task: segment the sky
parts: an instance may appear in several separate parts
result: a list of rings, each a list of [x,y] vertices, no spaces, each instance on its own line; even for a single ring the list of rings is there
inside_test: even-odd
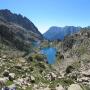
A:
[[[69,26],[80,26],[84,27],[86,26],[90,26],[90,0],[0,0],[0,9],[8,9],[12,11],[13,13],[22,14],[24,16],[25,16],[31,20],[39,30],[42,33],[46,32],[51,26],[56,26],[60,27]]]

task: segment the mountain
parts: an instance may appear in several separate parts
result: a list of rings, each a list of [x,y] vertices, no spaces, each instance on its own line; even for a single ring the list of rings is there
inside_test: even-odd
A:
[[[68,26],[63,27],[59,27],[53,26],[54,27],[50,27],[48,31],[42,35],[47,39],[50,40],[63,40],[65,36],[67,36],[77,32],[80,30],[80,27]]]
[[[19,14],[20,15],[12,13],[10,10],[4,9],[5,10],[0,10],[0,35],[1,41],[3,37],[3,39],[5,43],[8,42],[8,44],[13,46],[21,50],[22,48],[27,49],[25,48],[30,47],[32,42],[34,42],[42,40],[43,38],[42,34],[38,31],[37,27],[27,18]]]
[[[76,48],[78,48],[79,50],[82,49],[82,51],[81,52],[83,52],[86,53],[89,50],[90,47],[88,47],[90,43],[90,27],[81,28],[80,32],[74,34],[69,36],[66,36],[63,43],[63,49],[65,51],[72,49],[72,48],[74,49],[77,50]],[[71,50],[74,51],[74,50]],[[78,52],[75,52],[78,53]],[[79,55],[79,54],[76,54]],[[88,45],[88,46],[87,46]],[[80,52],[80,51],[79,51]],[[85,51],[86,51],[86,52]],[[74,53],[75,54],[75,53]]]
[[[88,84],[90,81],[88,80],[90,77],[88,79],[88,75],[90,75],[90,27],[85,27],[87,28],[81,28],[81,30],[77,33],[73,34],[69,36],[66,36],[64,40],[62,42],[58,42],[58,44],[56,41],[55,46],[56,46],[58,51],[57,56],[57,60],[54,66],[55,69],[56,67],[57,72],[63,73],[64,77],[68,77],[69,78],[75,82],[77,82],[77,84],[82,84],[82,86],[83,86],[87,89],[85,90],[90,90],[90,83],[88,86]],[[64,58],[63,59],[59,56],[62,55]],[[88,82],[86,84],[86,77],[87,79]],[[73,88],[71,89],[67,89],[70,90],[74,90]],[[78,90],[78,89],[79,88],[75,89]],[[82,88],[81,90],[83,90]]]
[[[31,31],[37,33],[38,35],[42,35],[41,34],[36,27],[27,17],[23,16],[20,14],[15,14],[11,12],[9,11],[11,10],[3,9],[5,10],[0,10],[0,17],[3,17],[3,19],[9,22],[11,22],[19,25],[24,28],[28,31]]]

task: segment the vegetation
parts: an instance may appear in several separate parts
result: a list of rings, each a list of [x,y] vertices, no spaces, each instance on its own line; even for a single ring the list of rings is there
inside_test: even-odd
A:
[[[62,41],[57,40],[53,41],[43,40],[39,45],[33,44],[35,39],[36,40],[39,41],[38,35],[33,32],[28,31],[28,33],[25,33],[25,29],[23,30],[20,25],[19,29],[16,24],[16,26],[12,24],[10,25],[3,22],[5,24],[0,24],[0,67],[0,75],[1,79],[5,77],[6,77],[10,80],[7,80],[6,84],[5,82],[6,86],[11,86],[9,85],[15,84],[15,80],[17,84],[16,83],[17,90],[31,90],[40,89],[41,86],[43,89],[47,87],[53,90],[57,88],[56,87],[60,85],[64,88],[68,88],[71,84],[77,83],[78,85],[80,84],[83,90],[90,90],[90,85],[88,85],[90,82],[90,74],[88,73],[90,68],[90,27],[88,28],[83,28],[83,30],[76,34],[74,34],[70,36],[64,37],[66,38]],[[46,56],[40,53],[40,49],[42,48],[46,48],[47,47],[55,47],[57,50],[56,61],[57,62],[52,65],[48,65],[50,64],[46,63]],[[87,71],[85,74],[84,72],[87,70]],[[15,74],[15,76],[13,75],[12,74]],[[13,27],[10,26],[13,25]],[[1,80],[0,83],[1,85]]]

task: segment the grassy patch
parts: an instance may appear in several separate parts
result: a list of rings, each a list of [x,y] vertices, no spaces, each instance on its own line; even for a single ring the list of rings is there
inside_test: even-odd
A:
[[[12,85],[14,83],[11,81],[9,79],[6,83],[7,86]]]

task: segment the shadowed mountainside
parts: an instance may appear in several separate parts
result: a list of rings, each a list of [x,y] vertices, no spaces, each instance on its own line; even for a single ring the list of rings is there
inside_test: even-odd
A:
[[[19,14],[20,15],[14,14],[8,10],[7,9],[3,10],[0,10],[0,35],[1,41],[3,37],[3,42],[5,42],[21,50],[28,48],[30,48],[31,44],[34,42],[36,42],[42,40],[43,38],[42,34],[40,33],[36,27],[30,20],[25,17],[23,17],[23,16]]]

